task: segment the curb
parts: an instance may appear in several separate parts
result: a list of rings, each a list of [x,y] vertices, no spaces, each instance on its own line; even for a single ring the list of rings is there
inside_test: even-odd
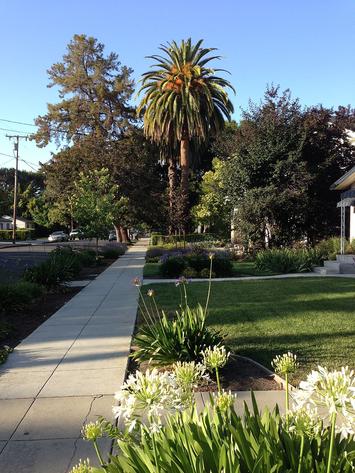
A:
[[[239,355],[236,355],[237,358],[243,359],[253,364],[258,367],[264,371],[270,376],[272,376],[273,379],[284,391],[286,386],[286,381],[278,375],[267,368],[263,365],[248,357],[243,356]],[[297,390],[294,386],[289,383],[289,390],[291,391],[295,391]]]

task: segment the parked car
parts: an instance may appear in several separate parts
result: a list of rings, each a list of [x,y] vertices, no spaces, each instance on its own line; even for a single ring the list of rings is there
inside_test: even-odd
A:
[[[110,231],[108,238],[109,241],[113,241],[117,240],[116,232],[114,231]]]
[[[48,240],[50,242],[55,242],[60,241],[60,242],[64,241],[68,241],[69,237],[68,234],[63,231],[56,231],[49,235]]]
[[[69,240],[74,240],[78,239],[81,240],[85,238],[83,231],[81,229],[77,228],[72,230],[69,235]]]

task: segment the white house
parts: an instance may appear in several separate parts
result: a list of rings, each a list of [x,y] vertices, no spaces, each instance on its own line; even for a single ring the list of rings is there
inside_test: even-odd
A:
[[[341,227],[342,249],[341,253],[344,253],[344,244],[346,232],[346,209],[350,207],[349,226],[349,237],[350,241],[355,239],[355,166],[351,169],[334,183],[332,185],[329,189],[341,191],[340,200],[337,205],[341,210]]]
[[[34,229],[34,225],[33,222],[27,219],[21,217],[17,217],[16,220],[16,225],[17,229]],[[0,218],[0,230],[12,230],[13,226],[13,218],[9,216],[5,215],[1,217]]]

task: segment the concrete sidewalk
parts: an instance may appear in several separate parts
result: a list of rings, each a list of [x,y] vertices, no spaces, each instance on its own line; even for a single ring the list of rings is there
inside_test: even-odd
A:
[[[0,370],[0,473],[67,473],[80,458],[96,460],[91,444],[82,440],[80,433],[83,424],[100,416],[112,419],[113,395],[123,384],[137,309],[137,291],[131,280],[136,276],[141,277],[148,240],[141,240],[37,329],[17,347]],[[108,441],[101,445],[106,453],[110,446]]]

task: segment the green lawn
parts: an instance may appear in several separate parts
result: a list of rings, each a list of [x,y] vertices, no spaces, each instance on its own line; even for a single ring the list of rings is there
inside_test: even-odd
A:
[[[289,350],[297,354],[301,364],[299,379],[319,364],[333,368],[339,368],[345,364],[355,369],[355,280],[335,278],[299,278],[293,279],[224,282],[213,281],[208,324],[225,335],[227,344],[237,353],[248,356],[269,367],[273,357]],[[180,291],[172,284],[155,284],[148,287],[154,287],[159,305],[167,310],[174,310],[180,302]],[[189,302],[192,306],[200,302],[204,305],[207,288],[207,283],[192,283],[188,285]],[[147,286],[143,286],[146,293]]]
[[[243,261],[241,262],[237,261],[233,261],[233,276],[237,277],[252,276],[260,276],[276,274],[266,271],[261,271],[256,268],[254,262],[250,261]],[[156,278],[162,277],[159,272],[160,263],[145,263],[144,270],[143,274],[145,278]]]

